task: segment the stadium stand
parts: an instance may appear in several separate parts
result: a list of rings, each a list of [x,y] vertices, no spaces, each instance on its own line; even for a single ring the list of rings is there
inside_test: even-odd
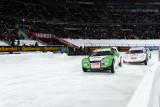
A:
[[[20,29],[28,36],[27,39],[34,40],[38,39],[32,32],[47,33],[51,33],[61,38],[76,39],[160,39],[159,35],[160,33],[160,29],[159,22],[160,24],[159,6],[155,2],[151,3],[148,1],[123,1],[114,0],[106,2],[107,1],[103,1],[96,2],[104,5],[86,5],[85,2],[76,2],[79,3],[84,3],[84,5],[80,4],[73,4],[75,5],[64,3],[55,3],[51,5],[41,3],[29,2],[24,2],[20,0],[12,1],[14,0],[2,0],[0,3],[0,21],[1,19],[0,25],[1,29],[0,30],[0,38],[10,41],[12,40],[11,38],[18,40],[26,39],[23,35],[18,33]],[[42,42],[43,41],[49,44],[54,44],[52,40],[44,40],[43,38]],[[93,3],[97,1],[93,1]]]

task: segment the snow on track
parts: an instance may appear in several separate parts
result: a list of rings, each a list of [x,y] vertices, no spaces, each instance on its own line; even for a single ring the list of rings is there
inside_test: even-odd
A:
[[[68,56],[64,54],[42,53],[30,54],[4,55],[0,55],[0,107],[125,107],[128,103],[131,97],[140,83],[147,69],[157,62],[158,58],[158,51],[152,53],[152,59],[149,61],[147,66],[143,64],[124,64],[122,68],[120,67],[117,68],[115,74],[111,74],[110,72],[83,72],[81,66],[82,57],[83,58],[87,56]]]

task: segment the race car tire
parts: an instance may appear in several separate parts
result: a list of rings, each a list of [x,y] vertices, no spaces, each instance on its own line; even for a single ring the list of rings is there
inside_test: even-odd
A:
[[[122,58],[120,58],[120,61],[119,66],[122,67],[123,63]]]
[[[145,59],[144,62],[145,65],[147,65],[147,59]]]
[[[115,73],[115,71],[114,60],[112,62],[111,69],[111,73]]]
[[[87,69],[86,68],[82,68],[84,72],[87,72]]]

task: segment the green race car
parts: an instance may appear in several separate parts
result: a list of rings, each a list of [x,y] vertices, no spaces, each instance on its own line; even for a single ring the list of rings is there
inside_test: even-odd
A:
[[[119,65],[120,66],[122,66],[123,62],[123,58],[122,57],[119,53],[117,49],[118,48],[112,47],[108,48],[102,48],[94,50],[91,55],[87,58],[83,58],[82,63],[82,68],[84,72],[87,72],[87,70],[101,70],[110,69],[112,74],[113,73],[115,72],[115,67]]]

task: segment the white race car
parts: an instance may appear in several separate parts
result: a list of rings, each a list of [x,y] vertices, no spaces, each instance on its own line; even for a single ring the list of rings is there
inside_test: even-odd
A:
[[[152,56],[151,55],[150,52],[148,48],[141,47],[137,47],[135,48],[130,48],[129,50],[124,57],[124,62],[136,62],[145,63],[143,64],[147,65],[148,58]]]

